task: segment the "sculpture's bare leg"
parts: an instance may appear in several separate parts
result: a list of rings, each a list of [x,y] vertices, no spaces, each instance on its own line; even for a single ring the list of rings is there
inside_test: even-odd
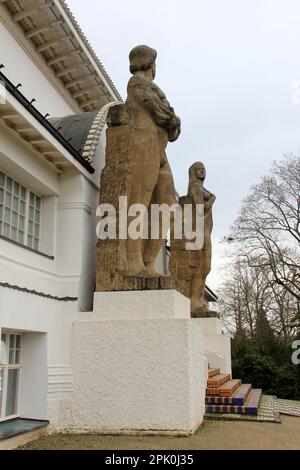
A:
[[[159,173],[157,184],[154,191],[151,203],[154,204],[167,204],[169,207],[176,203],[174,184],[173,178],[170,167],[167,161],[161,166]],[[160,213],[159,230],[159,239],[151,239],[151,237],[144,243],[144,253],[143,258],[146,269],[145,273],[148,275],[158,275],[154,267],[156,259],[165,239],[166,239],[167,233],[163,233],[162,221],[162,217]]]
[[[204,299],[206,279],[211,270],[211,262],[212,250],[211,245],[209,242],[200,253],[199,256],[199,263],[197,269],[194,274],[191,284],[191,304],[192,312],[198,309],[205,309]]]
[[[132,182],[130,194],[128,200],[129,207],[135,204],[142,204],[146,207],[149,207],[158,176],[159,169],[158,165],[149,163],[136,163],[132,165],[131,178]],[[142,238],[135,240],[131,239],[129,235],[128,237],[126,245],[128,268],[128,275],[137,275],[144,271],[145,267],[143,259],[143,242]],[[128,217],[128,228],[135,217],[133,216]]]

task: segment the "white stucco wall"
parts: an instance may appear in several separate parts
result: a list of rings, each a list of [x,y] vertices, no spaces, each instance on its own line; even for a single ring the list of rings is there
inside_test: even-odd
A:
[[[82,314],[79,320],[74,323],[73,334],[73,366],[74,388],[72,399],[72,412],[67,415],[62,428],[80,432],[88,431],[129,433],[135,431],[150,433],[161,432],[188,434],[195,432],[203,420],[207,371],[207,365],[203,349],[203,335],[199,320],[189,318],[189,301],[176,291],[162,291],[111,293],[95,293],[96,300],[93,314]]]
[[[207,353],[208,362],[211,368],[220,368],[222,373],[232,374],[231,355],[231,340],[229,335],[224,334],[220,335],[204,335],[204,348]]]
[[[88,202],[95,204],[97,192],[80,174],[59,176],[57,184],[59,196],[46,197],[52,200],[54,212],[47,212],[47,235],[53,242],[53,260],[19,246],[0,238],[0,282],[57,297],[78,297],[78,301],[61,301],[40,297],[36,295],[17,291],[11,288],[0,288],[0,328],[10,331],[17,331],[24,334],[24,366],[21,373],[20,392],[20,416],[38,419],[49,419],[58,425],[60,419],[65,419],[69,405],[72,391],[71,334],[73,321],[77,318],[79,309],[92,307],[91,302],[93,295],[95,244],[91,243],[91,236],[95,236],[92,221],[92,212]],[[33,382],[37,393],[30,393]]]
[[[230,335],[224,333],[224,325],[223,321],[217,318],[205,318],[200,320],[199,318],[204,336],[204,349],[210,368],[219,368],[222,373],[232,374],[231,353],[231,339]]]
[[[0,120],[0,168],[4,171],[10,173],[15,178],[21,180],[24,185],[30,188],[47,195],[52,195],[59,194],[59,183],[57,174],[54,168],[47,164],[43,158],[38,152],[34,151],[32,147],[18,136],[15,132],[6,126]]]
[[[66,173],[59,175],[45,162],[41,156],[25,143],[12,131],[0,123],[0,169],[5,173],[21,182],[24,186],[44,197],[42,212],[42,232],[40,250],[50,256],[54,256],[54,261],[20,247],[0,238],[0,282],[5,282],[22,287],[38,290],[56,296],[78,296],[79,281],[85,286],[83,291],[92,290],[88,294],[90,299],[93,292],[93,278],[95,274],[95,213],[98,200],[98,190],[87,179],[74,169],[73,173]],[[84,310],[89,306],[84,301]]]
[[[96,244],[95,214],[99,196],[97,186],[90,181],[76,168],[60,175],[44,161],[43,157],[0,122],[0,170],[7,174],[43,197],[41,236],[40,248],[48,257],[40,253],[35,253],[0,237],[0,283],[4,283],[56,297],[78,297],[78,301],[62,301],[41,297],[37,295],[0,286],[0,330],[21,332],[23,336],[23,361],[20,379],[20,391],[19,414],[23,417],[39,419],[50,419],[54,427],[59,428],[69,412],[72,389],[71,335],[73,322],[78,318],[80,308],[86,310],[91,309],[94,288]],[[99,151],[99,161],[104,161],[103,146],[106,142],[102,140],[102,145]],[[93,180],[99,182],[100,166]]]
[[[0,287],[0,323],[2,330],[22,332],[23,336],[22,367],[20,379],[20,388],[19,411],[21,417],[40,419],[59,419],[52,410],[57,410],[71,399],[72,387],[71,342],[72,325],[78,314],[77,302],[63,302],[45,298],[7,288]]]
[[[147,319],[154,318],[181,318],[190,319],[190,300],[175,290],[168,290],[129,291],[117,292],[95,292],[94,297],[94,312],[90,314],[86,313],[82,315],[81,319],[86,319],[93,318],[95,311],[101,313],[102,320],[121,320],[125,319],[136,320],[143,318]]]
[[[55,140],[15,98],[8,93],[7,99],[16,112],[22,114],[28,123],[34,127],[73,167],[59,175],[43,157],[0,120],[0,170],[12,177],[43,198],[40,249],[43,254],[33,252],[0,237],[0,283],[8,283],[11,287],[0,287],[0,330],[20,332],[23,336],[23,354],[20,378],[20,391],[19,412],[22,417],[41,419],[50,419],[54,428],[61,428],[68,417],[73,386],[71,354],[72,350],[72,324],[78,317],[80,310],[87,311],[92,309],[95,273],[96,221],[95,216],[99,198],[100,173],[105,164],[105,151],[106,139],[105,130],[101,133],[93,163],[96,172],[92,176]],[[54,77],[56,73],[46,68],[42,57],[36,57],[34,46],[24,40],[24,32],[11,22],[9,14],[0,3],[0,41],[2,45],[0,63],[4,64],[3,74],[14,84],[22,83],[21,92],[29,100],[36,98],[34,105],[42,114],[49,113],[51,117],[65,116],[81,111]],[[37,293],[58,297],[78,297],[78,301],[61,301],[35,295]],[[35,294],[16,290],[12,286],[36,291]]]

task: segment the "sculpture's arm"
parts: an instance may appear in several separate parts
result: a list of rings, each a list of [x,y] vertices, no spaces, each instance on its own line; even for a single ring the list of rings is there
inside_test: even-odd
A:
[[[143,105],[152,116],[155,121],[157,125],[164,127],[168,129],[178,127],[178,120],[173,109],[169,105],[166,99],[162,100],[159,94],[155,92],[153,88],[151,83],[144,79],[140,77],[134,77],[130,79],[128,86],[128,95],[132,95],[136,101]]]
[[[176,141],[181,133],[181,123],[180,118],[176,117],[177,119],[177,121],[176,126],[173,127],[168,130],[168,133],[169,141],[172,142]]]

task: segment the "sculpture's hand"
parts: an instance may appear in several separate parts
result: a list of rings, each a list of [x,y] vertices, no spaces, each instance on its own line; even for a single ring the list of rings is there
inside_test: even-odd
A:
[[[157,125],[161,126],[165,128],[169,131],[175,131],[177,132],[180,128],[180,122],[174,113],[163,103],[154,103],[153,107],[152,108],[152,115]]]
[[[175,142],[173,141],[177,140],[181,133],[181,121],[179,117],[175,116],[175,123],[173,127],[169,129],[168,134],[170,143],[171,142]]]
[[[167,123],[167,122],[172,120],[173,116],[169,109],[162,103],[153,102],[152,105],[152,115],[158,119],[163,120]]]

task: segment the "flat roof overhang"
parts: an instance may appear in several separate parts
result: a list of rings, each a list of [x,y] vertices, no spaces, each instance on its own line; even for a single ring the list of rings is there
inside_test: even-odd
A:
[[[19,92],[18,87],[14,87],[0,71],[0,80],[4,86],[4,96],[0,105],[0,119],[4,122],[6,126],[16,132],[21,139],[31,146],[38,156],[44,160],[50,167],[55,169],[57,173],[61,173],[72,170],[76,170],[86,177],[90,182],[94,184],[93,174],[95,170],[89,162],[62,136],[48,120],[47,117],[41,115],[37,109]]]

